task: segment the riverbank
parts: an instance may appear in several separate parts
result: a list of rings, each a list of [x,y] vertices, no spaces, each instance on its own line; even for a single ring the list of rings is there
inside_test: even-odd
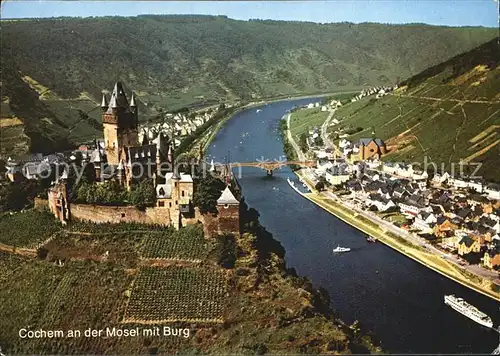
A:
[[[343,206],[339,209],[339,205],[329,199],[323,198],[312,192],[310,195],[305,197],[316,204],[334,215],[338,218],[370,236],[410,258],[439,273],[463,285],[498,301],[500,301],[499,295],[492,290],[492,282],[479,276],[474,275],[458,268],[454,265],[434,254],[428,252],[420,246],[412,244],[405,239],[383,229],[379,226],[369,220],[365,222],[361,221],[359,216],[348,208]]]
[[[327,291],[340,318],[351,325],[357,318],[366,330],[371,330],[383,343],[384,351],[398,353],[490,353],[498,343],[498,335],[461,316],[443,303],[443,295],[452,294],[459,295],[492,317],[496,325],[500,319],[497,301],[451,280],[379,243],[367,243],[364,233],[339,219],[332,217],[331,213],[313,204],[291,189],[285,179],[293,174],[288,168],[278,169],[272,177],[268,177],[260,168],[247,168],[238,177],[248,204],[259,211],[263,223],[283,246],[287,253],[287,265],[296,269],[297,274],[308,277],[314,286],[321,286]],[[262,107],[262,112],[257,113],[255,108],[240,113],[225,125],[207,151],[207,156],[219,159],[231,151],[232,162],[252,162],[257,157],[283,157],[283,142],[279,137],[279,127],[286,123],[286,113],[295,106],[302,106],[318,100],[307,99],[299,101],[281,102]],[[331,250],[338,245],[351,247],[352,253],[333,255]],[[248,133],[249,139],[241,139],[242,133]],[[296,186],[302,191],[301,183]]]
[[[457,266],[442,258],[434,253],[429,252],[421,246],[417,245],[393,232],[389,232],[368,216],[362,216],[348,207],[339,200],[335,201],[316,191],[314,185],[303,172],[303,170],[299,170],[294,173],[301,178],[307,185],[312,193],[301,194],[306,198],[348,224],[352,226],[412,259],[437,272],[465,286],[496,300],[500,301],[500,294],[495,291],[499,289],[493,282],[483,277],[465,270]],[[288,115],[287,122],[287,136],[299,157],[303,154],[291,135],[290,119],[291,115]]]
[[[358,93],[360,90],[353,90],[351,91],[339,91],[315,94],[311,94],[298,96],[289,96],[273,97],[254,102],[251,102],[241,106],[237,107],[235,111],[221,120],[216,124],[206,130],[204,134],[194,142],[192,146],[189,150],[189,155],[198,158],[201,152],[205,153],[218,132],[225,123],[239,113],[243,111],[251,108],[269,104],[281,101],[290,101],[302,99],[326,97],[343,94],[351,94]]]
[[[176,231],[172,229],[148,229],[147,225],[78,223],[62,226],[54,218],[50,223],[58,230],[37,249],[30,247],[29,239],[36,237],[16,221],[8,220],[0,234],[0,266],[2,286],[0,293],[0,346],[6,354],[27,354],[34,351],[41,354],[68,353],[75,350],[82,354],[124,353],[145,354],[361,354],[382,352],[379,343],[355,321],[350,325],[341,320],[332,308],[327,294],[286,266],[284,247],[259,223],[258,212],[241,202],[240,218],[245,224],[241,235],[227,234],[207,239],[201,225],[186,226]],[[91,326],[99,331],[107,328],[149,330],[152,325],[186,330],[193,337],[154,337],[148,332],[139,332],[132,338],[80,338],[76,344],[73,337],[49,338],[43,341],[19,338],[18,331],[28,325],[33,330],[52,328],[66,335],[67,330],[86,330]],[[13,247],[19,241],[26,241],[22,248]]]
[[[495,300],[500,301],[500,295],[493,290],[492,282],[480,276],[474,275],[469,272],[463,270],[434,254],[426,251],[423,247],[416,245],[401,237],[384,229],[375,222],[369,220],[342,204],[326,197],[315,190],[313,185],[301,171],[295,171],[296,175],[300,177],[308,186],[312,193],[301,194],[307,199],[327,211],[341,220],[399,252],[448,278]]]

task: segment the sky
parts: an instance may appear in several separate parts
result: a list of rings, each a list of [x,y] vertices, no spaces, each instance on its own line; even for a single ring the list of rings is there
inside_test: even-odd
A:
[[[435,25],[458,26],[475,26],[498,27],[499,16],[498,11],[498,0],[341,0],[271,1],[104,1],[56,1],[34,0],[3,0],[1,7],[1,19],[19,18],[73,16],[78,17],[101,16],[135,16],[141,14],[198,14],[225,15],[230,18],[242,20],[257,19],[291,20],[324,23],[349,21],[355,23],[366,22],[393,23],[425,23]]]

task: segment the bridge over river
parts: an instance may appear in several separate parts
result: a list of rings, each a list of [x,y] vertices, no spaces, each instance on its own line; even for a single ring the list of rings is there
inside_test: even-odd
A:
[[[223,166],[225,167],[229,166],[231,170],[235,168],[244,167],[252,167],[259,168],[266,171],[268,176],[272,176],[274,170],[287,166],[298,166],[302,168],[305,167],[316,167],[316,161],[302,161],[294,160],[296,161],[278,160],[273,160],[259,159],[254,162],[231,162],[223,164],[222,163],[204,162],[214,168]]]
[[[463,298],[491,317],[496,327],[500,321],[500,315],[497,302],[448,279],[382,244],[367,242],[365,235],[331,215],[293,191],[285,179],[294,177],[288,165],[299,162],[272,159],[284,155],[282,139],[280,133],[280,120],[295,106],[304,105],[321,99],[303,99],[278,102],[240,112],[226,122],[211,143],[205,160],[224,162],[230,150],[235,172],[239,163],[243,174],[238,178],[246,203],[259,212],[261,224],[285,247],[287,267],[293,267],[300,275],[309,277],[316,287],[324,287],[331,298],[332,306],[341,318],[349,324],[358,319],[366,329],[374,332],[377,339],[382,341],[383,350],[389,353],[433,354],[437,353],[458,354],[489,354],[498,346],[498,334],[494,330],[483,327],[446,306],[443,301],[444,295],[454,294]],[[331,250],[338,245],[351,247],[349,254],[334,255]],[[265,172],[279,168],[284,173],[267,177]],[[308,167],[315,163],[302,163]],[[263,156],[272,160],[257,159]]]

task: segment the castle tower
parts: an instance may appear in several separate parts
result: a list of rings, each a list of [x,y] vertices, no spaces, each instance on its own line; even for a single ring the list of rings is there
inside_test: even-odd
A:
[[[135,101],[134,95],[132,95],[132,102],[129,104],[121,82],[117,82],[114,87],[110,100],[108,105],[106,96],[103,93],[103,99],[101,104],[104,135],[104,142],[107,159],[108,164],[114,165],[118,165],[120,161],[120,153],[123,147],[128,146],[134,146],[138,145],[138,112]]]
[[[136,100],[134,92],[132,92],[131,97],[130,103],[129,108],[130,106],[130,110],[134,115],[135,121],[137,125],[138,122],[138,108],[136,102]]]

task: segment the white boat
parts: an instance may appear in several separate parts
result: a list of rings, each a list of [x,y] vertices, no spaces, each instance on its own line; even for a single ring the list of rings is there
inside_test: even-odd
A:
[[[261,112],[262,110],[261,109],[257,109],[256,112],[257,113]]]
[[[492,320],[489,316],[482,312],[472,305],[466,302],[464,299],[456,297],[455,295],[445,295],[444,300],[445,303],[463,315],[480,324],[489,328],[493,328],[493,324]]]
[[[352,249],[349,248],[337,246],[333,251],[335,253],[339,253],[348,252]]]
[[[295,185],[295,183],[288,178],[287,177],[287,181],[291,188],[301,195],[303,194]]]

